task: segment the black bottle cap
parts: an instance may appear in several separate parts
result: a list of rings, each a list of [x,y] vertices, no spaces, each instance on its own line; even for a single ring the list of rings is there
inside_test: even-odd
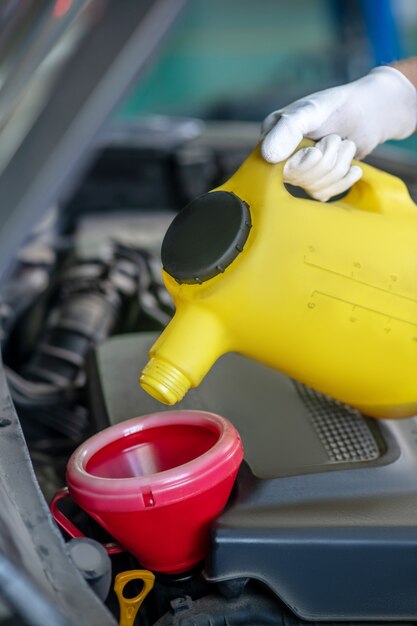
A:
[[[251,227],[251,219],[249,206],[232,192],[216,191],[201,195],[185,207],[175,218],[168,229],[163,241],[161,253],[164,270],[179,283],[198,284],[208,280],[221,273],[230,265],[243,249]]]

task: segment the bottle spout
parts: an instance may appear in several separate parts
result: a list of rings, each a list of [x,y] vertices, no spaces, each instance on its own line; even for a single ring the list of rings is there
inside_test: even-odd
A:
[[[217,317],[211,312],[202,307],[184,306],[175,315],[162,334],[151,348],[147,365],[143,369],[139,379],[140,384],[145,391],[162,403],[173,405],[182,400],[187,392],[198,385],[218,358],[229,350],[227,335]]]
[[[140,384],[144,390],[157,400],[168,405],[173,405],[182,400],[185,395],[192,386],[191,380],[176,367],[159,356],[154,356],[148,362],[142,371],[139,380]]]

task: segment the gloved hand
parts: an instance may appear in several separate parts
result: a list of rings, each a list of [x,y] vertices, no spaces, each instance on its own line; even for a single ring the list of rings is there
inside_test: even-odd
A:
[[[360,177],[357,166],[349,167],[353,156],[361,160],[379,144],[389,139],[403,139],[415,131],[417,123],[417,92],[409,80],[399,71],[392,67],[385,66],[374,69],[364,77],[347,84],[312,94],[270,114],[264,121],[263,130],[266,134],[262,143],[262,154],[267,161],[275,163],[287,159],[304,137],[316,140],[332,135],[314,148],[303,148],[288,160],[284,168],[284,181],[302,187],[315,198],[325,200],[347,189]]]

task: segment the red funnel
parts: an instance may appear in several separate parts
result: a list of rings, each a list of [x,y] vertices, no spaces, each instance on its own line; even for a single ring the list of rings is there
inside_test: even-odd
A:
[[[72,499],[102,525],[124,547],[135,555],[143,566],[151,570],[174,573],[186,571],[203,559],[206,553],[209,527],[225,506],[243,456],[243,448],[239,435],[231,423],[218,415],[197,411],[172,411],[135,418],[111,427],[90,438],[75,451],[67,465],[67,482]]]

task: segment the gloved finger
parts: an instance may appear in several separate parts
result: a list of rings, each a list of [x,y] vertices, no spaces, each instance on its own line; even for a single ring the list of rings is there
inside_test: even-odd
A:
[[[315,148],[322,157],[317,159],[313,166],[308,169],[299,169],[297,160],[289,159],[284,167],[284,176],[291,179],[291,183],[304,187],[313,185],[324,176],[327,176],[332,170],[337,162],[339,149],[342,143],[341,138],[336,134],[327,136],[317,143]]]
[[[303,138],[304,132],[304,127],[303,122],[304,116],[303,109],[300,110],[290,115],[284,113],[270,131],[266,135],[262,141],[261,150],[263,158],[269,162],[273,163],[277,163],[288,158],[297,147]]]
[[[344,178],[351,166],[352,160],[356,151],[356,145],[351,140],[343,140],[340,144],[337,152],[335,161],[332,167],[320,177],[317,177],[316,181],[309,185],[310,190],[314,191],[314,190],[323,188],[333,184]]]
[[[319,190],[311,191],[313,190],[306,189],[307,193],[313,198],[320,201],[325,202],[331,198],[346,191],[362,177],[362,170],[358,165],[353,165],[342,179]]]
[[[301,148],[294,153],[285,163],[283,173],[285,182],[291,183],[296,180],[307,171],[315,167],[317,163],[321,160],[323,155],[319,148],[313,146],[311,147]]]
[[[261,135],[264,135],[269,132],[273,126],[274,126],[281,116],[282,113],[282,109],[271,112],[263,121],[261,127]]]

